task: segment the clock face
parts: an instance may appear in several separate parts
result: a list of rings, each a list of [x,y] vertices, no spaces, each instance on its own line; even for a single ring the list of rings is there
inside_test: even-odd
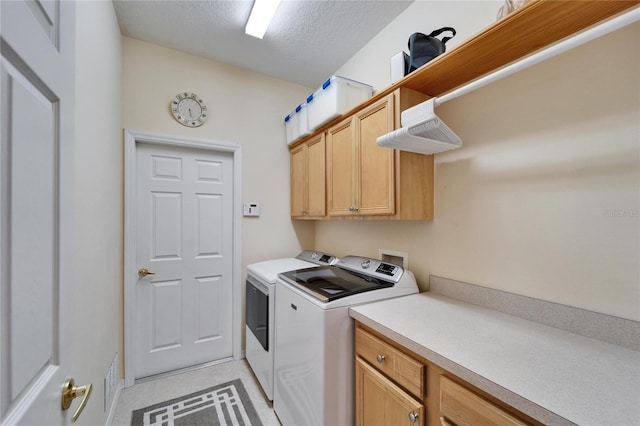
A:
[[[180,93],[171,101],[170,106],[171,111],[177,121],[182,124],[189,127],[197,127],[204,124],[208,116],[207,107],[202,99],[194,93],[183,92]]]

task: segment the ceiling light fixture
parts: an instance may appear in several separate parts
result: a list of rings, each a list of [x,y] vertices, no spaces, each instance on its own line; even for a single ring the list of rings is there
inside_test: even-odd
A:
[[[279,5],[282,0],[254,0],[251,12],[245,28],[245,33],[257,38],[262,39]]]

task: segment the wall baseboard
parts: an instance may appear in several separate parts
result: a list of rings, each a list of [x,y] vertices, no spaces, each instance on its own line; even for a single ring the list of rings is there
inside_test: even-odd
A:
[[[121,393],[124,388],[124,379],[120,379],[117,383],[116,389],[114,393],[114,396],[111,403],[108,416],[106,420],[105,426],[111,426],[116,412],[119,399]]]

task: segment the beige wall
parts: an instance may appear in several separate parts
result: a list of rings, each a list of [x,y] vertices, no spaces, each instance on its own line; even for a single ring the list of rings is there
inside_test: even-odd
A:
[[[110,406],[104,407],[103,381],[115,353],[119,354],[119,374],[123,374],[123,288],[123,128],[236,142],[242,146],[243,200],[262,202],[263,216],[243,220],[243,268],[248,263],[272,258],[289,256],[314,244],[313,223],[291,223],[289,216],[289,160],[282,119],[310,89],[135,40],[121,37],[112,3],[108,1],[77,2],[76,19],[76,151],[77,257],[76,320],[74,327],[76,361],[74,375],[79,384],[94,383],[93,394],[77,424],[105,424]],[[178,124],[169,113],[168,102],[175,94],[182,90],[194,91],[204,97],[212,113],[208,122],[199,129],[189,129]]]
[[[409,253],[409,267],[416,275],[422,290],[428,289],[428,275],[433,274],[640,321],[640,68],[640,23],[628,27],[441,106],[435,111],[465,142],[461,149],[439,154],[435,156],[435,219],[430,222],[380,222],[324,221],[316,224],[316,249],[335,252],[338,256],[356,254],[377,257],[379,247]]]
[[[292,223],[289,217],[289,156],[285,138],[283,118],[309,92],[309,88],[279,80],[181,52],[129,38],[123,37],[122,95],[123,101],[123,127],[151,132],[211,139],[239,143],[242,148],[242,199],[247,202],[261,202],[262,214],[259,218],[244,218],[242,225],[242,267],[254,262],[281,257],[289,257],[313,245],[313,223]],[[188,128],[181,125],[172,117],[169,108],[169,101],[180,91],[195,92],[205,100],[210,112],[209,120],[200,128]]]
[[[122,304],[122,190],[123,158],[121,128],[120,70],[121,56],[121,37],[112,3],[108,1],[76,3],[76,96],[75,183],[77,252],[76,259],[75,321],[73,334],[75,359],[72,371],[77,384],[93,383],[93,389],[89,402],[76,424],[83,425],[105,424],[108,413],[105,411],[103,381],[116,352],[121,356]]]

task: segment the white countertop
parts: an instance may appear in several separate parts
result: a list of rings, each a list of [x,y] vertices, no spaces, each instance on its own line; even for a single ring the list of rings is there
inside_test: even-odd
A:
[[[430,293],[412,295],[353,307],[349,311],[352,317],[472,384],[546,424],[576,423],[582,425],[640,425],[640,352],[625,348],[447,297]]]

